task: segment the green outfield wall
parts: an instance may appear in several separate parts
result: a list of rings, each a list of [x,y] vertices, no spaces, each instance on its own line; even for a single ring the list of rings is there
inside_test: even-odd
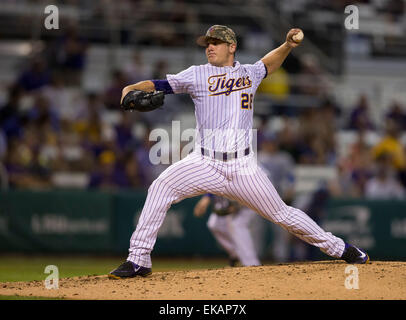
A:
[[[146,198],[146,192],[125,191],[117,193],[110,193],[82,191],[7,191],[0,193],[0,252],[47,253],[88,253],[127,254],[129,240],[137,222]],[[321,225],[328,231],[366,249],[373,259],[389,259],[406,260],[406,201],[375,201],[336,199],[329,202]],[[193,208],[199,198],[192,198],[183,201],[171,207],[159,232],[153,255],[204,256],[224,255],[206,226],[208,215],[200,219],[193,217]]]
[[[326,216],[322,224],[323,228],[342,238],[367,250],[372,259],[399,260],[406,260],[406,201],[394,200],[389,201],[377,200],[370,201],[349,199],[334,199],[329,202],[326,212]]]
[[[75,191],[51,191],[47,192],[17,191],[0,192],[0,251],[5,252],[50,253],[119,253],[127,254],[131,235],[134,230],[146,198],[146,192],[130,192],[110,193]],[[153,254],[160,255],[216,255],[222,253],[206,226],[208,216],[199,219],[194,217],[193,210],[198,198],[185,200],[171,207],[159,232]]]
[[[111,222],[114,209],[113,195],[95,192],[78,192],[56,191],[49,192],[27,191],[11,191],[0,193],[0,251],[45,252],[101,252],[113,250],[114,231]]]

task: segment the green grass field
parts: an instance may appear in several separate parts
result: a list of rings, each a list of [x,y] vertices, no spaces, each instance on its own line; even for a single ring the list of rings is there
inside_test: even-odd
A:
[[[44,273],[46,265],[54,265],[58,267],[59,274],[59,278],[63,278],[87,275],[104,275],[111,271],[124,261],[126,257],[87,257],[73,256],[69,257],[65,256],[19,256],[12,255],[8,256],[0,256],[0,282],[44,280],[49,274]],[[227,259],[186,258],[153,258],[153,272],[163,271],[220,268],[227,265]]]

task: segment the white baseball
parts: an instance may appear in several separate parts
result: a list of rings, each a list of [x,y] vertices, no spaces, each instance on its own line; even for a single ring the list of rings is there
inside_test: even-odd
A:
[[[303,40],[304,36],[303,32],[301,31],[300,30],[297,34],[293,35],[292,39],[296,42],[299,42]]]

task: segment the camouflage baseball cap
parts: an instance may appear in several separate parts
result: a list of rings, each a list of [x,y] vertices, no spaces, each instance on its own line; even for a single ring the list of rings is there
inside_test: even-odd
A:
[[[236,44],[237,43],[236,36],[233,30],[226,26],[222,25],[213,25],[207,30],[206,34],[199,37],[196,41],[198,45],[206,47],[207,44],[207,40],[210,38],[216,39],[232,44],[232,43]]]

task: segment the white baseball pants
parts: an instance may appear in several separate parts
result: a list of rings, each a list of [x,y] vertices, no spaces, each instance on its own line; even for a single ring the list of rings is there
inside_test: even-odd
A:
[[[195,150],[185,158],[175,163],[162,172],[149,188],[147,197],[135,231],[131,236],[128,260],[145,267],[152,267],[150,254],[154,247],[159,229],[163,222],[166,214],[171,205],[185,199],[208,193],[215,194],[238,202],[242,205],[252,209],[263,217],[279,225],[297,237],[310,244],[320,248],[320,250],[332,257],[340,258],[344,250],[345,245],[343,240],[325,231],[301,210],[286,205],[279,196],[264,171],[257,164],[253,152],[246,156],[228,161],[222,161],[206,156]]]

